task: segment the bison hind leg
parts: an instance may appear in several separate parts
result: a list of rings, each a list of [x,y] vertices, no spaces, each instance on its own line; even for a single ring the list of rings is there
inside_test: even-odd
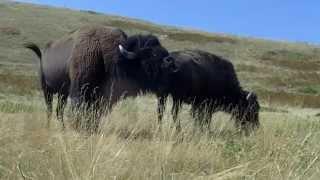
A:
[[[53,93],[46,89],[43,90],[46,105],[47,109],[47,125],[46,125],[48,129],[50,127],[50,123],[52,116],[52,105],[53,97]]]
[[[64,111],[67,101],[68,95],[64,94],[58,94],[58,101],[56,110],[57,118],[60,122],[61,120],[62,125],[62,129],[66,128],[65,127],[63,116],[64,116]]]

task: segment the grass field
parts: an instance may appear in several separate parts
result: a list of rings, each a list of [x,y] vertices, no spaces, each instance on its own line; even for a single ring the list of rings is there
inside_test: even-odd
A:
[[[320,179],[320,109],[320,47],[303,43],[290,43],[209,33],[163,26],[137,20],[85,11],[76,11],[4,1],[0,1],[0,179],[108,179],[112,180],[129,179],[200,179],[300,179]],[[32,41],[44,47],[46,43],[84,25],[97,23],[119,27],[125,30],[128,34],[141,33],[151,33],[159,36],[165,47],[171,50],[200,49],[215,53],[231,60],[235,67],[242,85],[246,89],[256,91],[262,106],[260,116],[262,128],[250,136],[242,136],[234,127],[229,115],[220,112],[214,116],[211,131],[204,133],[194,132],[192,119],[188,112],[189,107],[185,106],[179,117],[182,122],[182,132],[178,134],[174,130],[171,116],[168,109],[165,115],[162,131],[158,131],[156,109],[156,98],[151,95],[121,101],[108,117],[103,118],[102,134],[91,136],[76,132],[68,126],[66,130],[62,131],[59,123],[53,117],[50,128],[46,127],[45,105],[40,91],[37,73],[38,61],[34,55],[20,46],[23,42]],[[72,118],[67,107],[67,126]]]

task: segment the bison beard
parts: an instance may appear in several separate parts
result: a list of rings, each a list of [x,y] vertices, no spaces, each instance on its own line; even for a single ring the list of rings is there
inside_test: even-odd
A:
[[[206,52],[197,50],[189,50],[185,51],[172,52],[169,57],[165,58],[162,67],[162,84],[165,84],[157,94],[158,98],[158,119],[161,124],[166,101],[168,95],[172,96],[173,102],[172,111],[173,119],[176,124],[176,128],[180,131],[180,121],[177,121],[177,117],[183,102],[192,105],[191,113],[195,120],[195,125],[200,125],[202,130],[205,125],[208,129],[210,127],[211,119],[213,113],[219,111],[224,111],[230,113],[235,118],[236,126],[240,129],[249,132],[248,130],[259,127],[259,119],[258,115],[260,107],[258,102],[257,97],[254,93],[242,90],[232,64],[228,61],[222,58]]]

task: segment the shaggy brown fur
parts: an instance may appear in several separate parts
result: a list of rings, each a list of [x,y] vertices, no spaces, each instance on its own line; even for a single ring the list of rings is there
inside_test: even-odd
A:
[[[97,91],[102,82],[105,80],[107,72],[111,65],[118,60],[118,45],[126,40],[126,35],[121,30],[110,27],[102,26],[95,26],[93,27],[85,27],[75,32],[77,37],[72,54],[71,59],[69,75],[71,82],[71,96],[84,96],[85,101],[89,101],[93,92],[89,92],[94,89]],[[83,94],[75,94],[80,92],[83,92]]]
[[[88,107],[97,108],[98,104],[91,104],[98,100],[103,95],[102,87],[107,78],[112,65],[118,60],[118,46],[120,43],[124,43],[127,37],[123,31],[115,28],[104,26],[95,26],[87,27],[82,28],[75,32],[76,39],[70,61],[69,74],[71,85],[70,94],[72,99],[73,107],[78,109],[81,104]],[[76,126],[79,126],[79,118],[77,118]],[[92,124],[91,122],[86,124]],[[89,113],[94,113],[90,111]]]
[[[97,131],[100,117],[104,110],[110,111],[113,105],[122,97],[135,96],[141,92],[155,91],[157,83],[155,81],[156,73],[155,65],[161,63],[164,57],[168,56],[168,51],[162,47],[157,37],[150,35],[135,35],[128,38],[121,30],[108,27],[98,26],[93,27],[86,27],[81,29],[75,33],[77,37],[75,43],[71,57],[69,75],[71,84],[70,93],[72,106],[74,110],[80,110],[82,118],[76,117],[76,129],[80,126],[85,129],[91,132]],[[126,56],[129,54],[123,52],[129,52],[135,56]],[[80,123],[80,119],[87,121]]]
[[[111,27],[102,26],[96,25],[98,26],[87,26],[71,32],[67,35],[57,40],[49,42],[42,53],[39,47],[33,43],[28,43],[24,44],[25,47],[32,50],[40,59],[40,80],[47,107],[48,117],[48,125],[51,118],[52,110],[52,102],[54,94],[58,94],[57,116],[62,122],[64,128],[63,117],[63,113],[69,94],[71,81],[73,83],[71,87],[80,89],[84,83],[97,84],[105,77],[105,69],[110,69],[109,65],[116,61],[118,57],[118,47],[119,43],[123,43],[127,37],[125,33],[119,29]]]
[[[41,72],[42,82],[48,87],[52,87],[54,90],[63,88],[63,104],[65,104],[68,96],[70,93],[72,109],[76,111],[76,127],[80,125],[84,125],[86,130],[90,130],[96,131],[99,125],[99,117],[105,108],[110,111],[112,107],[121,97],[134,96],[141,92],[155,91],[157,87],[156,79],[159,65],[162,61],[164,57],[168,56],[168,52],[160,43],[157,37],[150,35],[136,35],[128,37],[122,30],[116,28],[96,25],[83,27],[60,39],[49,44],[46,49],[44,55],[45,63],[41,64]],[[41,60],[41,50],[34,44],[26,47],[33,50]],[[80,117],[84,117],[86,123],[80,123]],[[50,105],[52,104],[52,96],[45,96],[46,100],[51,98]],[[61,93],[55,91],[52,93]],[[60,108],[63,111],[64,106]],[[91,122],[97,120],[98,122]]]

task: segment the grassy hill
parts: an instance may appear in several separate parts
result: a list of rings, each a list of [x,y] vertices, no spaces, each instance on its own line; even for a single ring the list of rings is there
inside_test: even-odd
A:
[[[60,9],[26,4],[14,3],[0,3],[0,58],[1,76],[9,74],[19,81],[17,77],[21,71],[31,76],[25,77],[30,90],[37,87],[32,78],[36,75],[36,66],[37,62],[30,52],[22,49],[21,44],[26,41],[32,41],[43,46],[49,41],[56,39],[71,31],[84,25],[93,24],[101,24],[114,26],[124,29],[128,34],[143,33],[151,33],[159,36],[163,44],[170,50],[176,50],[196,48],[212,52],[230,59],[235,65],[241,81],[244,87],[257,91],[261,99],[281,104],[300,105],[307,107],[320,107],[320,99],[317,95],[320,90],[318,74],[320,67],[320,47],[305,44],[268,41],[259,39],[253,39],[201,32],[184,30],[171,27],[167,27],[121,17],[113,16],[107,16],[89,11],[73,11],[66,9]],[[15,86],[6,81],[0,83],[4,86]],[[7,91],[4,88],[0,91]]]
[[[115,16],[109,16],[90,11],[77,11],[5,1],[0,1],[0,179],[153,179],[300,179],[319,179],[320,175],[319,149],[320,123],[317,116],[320,105],[320,47],[303,43],[288,43],[202,32],[158,25],[138,20]],[[177,136],[171,127],[171,116],[167,111],[163,132],[157,132],[155,107],[157,103],[152,95],[122,101],[104,121],[103,135],[87,137],[72,130],[60,131],[59,124],[54,118],[50,129],[45,128],[45,109],[38,81],[38,60],[31,52],[22,48],[21,43],[31,41],[44,47],[47,42],[58,38],[75,29],[87,24],[101,24],[122,28],[127,34],[150,33],[157,35],[168,50],[202,49],[230,59],[235,66],[243,87],[257,92],[262,105],[261,118],[262,127],[253,136],[243,137],[234,129],[228,115],[220,113],[213,118],[214,122],[211,133],[193,134],[192,121],[186,107],[180,117],[183,122],[183,132]]]

